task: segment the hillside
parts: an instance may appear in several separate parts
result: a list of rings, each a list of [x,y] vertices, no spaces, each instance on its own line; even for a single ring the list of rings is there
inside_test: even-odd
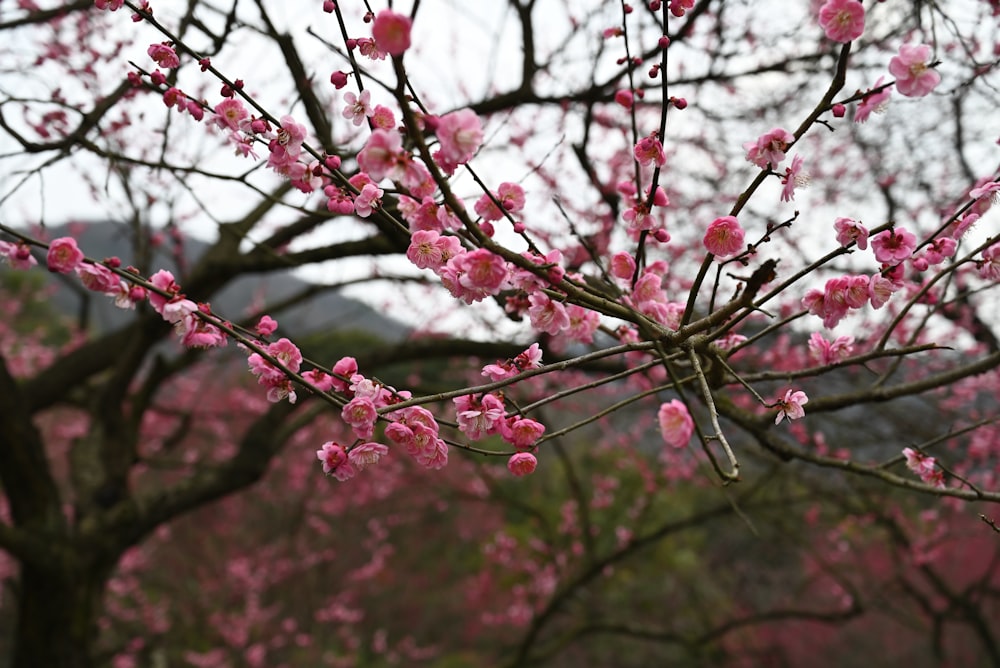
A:
[[[331,290],[319,292],[304,302],[272,314],[279,322],[284,331],[300,334],[336,329],[370,332],[385,341],[397,341],[405,337],[408,330],[405,325],[358,301]],[[242,277],[228,285],[212,299],[212,309],[233,321],[247,314],[247,305],[274,304],[316,287],[288,272],[277,272],[264,275]],[[167,269],[179,276],[183,274],[173,257],[174,244],[168,241],[150,250],[149,262],[143,263],[136,260],[131,230],[125,226],[112,223],[92,223],[75,227],[72,234],[89,256],[98,258],[117,256],[125,263],[144,264],[153,269]],[[107,331],[126,324],[132,315],[116,308],[111,300],[85,291],[74,278],[57,275],[48,275],[58,287],[52,299],[60,310],[77,317],[85,314],[86,325],[96,331]],[[192,239],[184,239],[184,263],[192,267],[208,247],[205,243]],[[70,234],[66,227],[48,228],[50,239]]]

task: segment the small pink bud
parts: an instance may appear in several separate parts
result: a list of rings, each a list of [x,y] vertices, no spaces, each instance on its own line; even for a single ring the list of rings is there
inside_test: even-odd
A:
[[[633,95],[631,91],[625,89],[616,91],[614,98],[617,104],[618,104],[626,109],[631,109],[633,105]]]
[[[658,42],[658,46],[663,49],[667,48],[670,43],[670,37],[664,35],[659,38]]]
[[[840,118],[844,117],[846,113],[846,109],[845,105],[839,103],[832,106],[831,110],[834,117]]]
[[[331,83],[338,89],[345,87],[348,81],[348,76],[346,72],[340,71],[336,71],[331,74],[330,79]]]

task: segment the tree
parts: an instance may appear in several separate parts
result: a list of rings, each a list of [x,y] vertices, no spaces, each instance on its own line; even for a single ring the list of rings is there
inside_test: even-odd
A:
[[[552,564],[574,563],[571,574],[540,568],[523,576],[560,585],[537,588],[491,583],[522,611],[510,662],[550,659],[577,637],[650,638],[704,660],[764,646],[767,638],[731,632],[779,617],[839,623],[855,614],[865,588],[818,556],[844,604],[821,610],[791,606],[768,618],[766,596],[729,597],[700,581],[691,597],[719,603],[683,633],[613,623],[584,609],[576,627],[560,618],[573,596],[646,546],[745,508],[802,507],[819,495],[849,523],[872,513],[897,546],[912,546],[907,502],[888,495],[892,487],[957,503],[998,501],[996,290],[1000,251],[991,205],[1000,187],[981,125],[996,106],[996,4],[971,0],[905,5],[837,0],[769,13],[756,4],[712,0],[564,7],[514,0],[501,7],[454,10],[426,2],[388,9],[318,1],[309,15],[283,16],[283,4],[189,2],[183,11],[113,0],[5,8],[6,55],[26,74],[6,74],[0,110],[9,180],[1,251],[16,269],[38,262],[136,311],[129,323],[110,332],[75,332],[67,344],[27,359],[23,331],[11,333],[0,368],[0,479],[10,515],[0,526],[0,546],[18,562],[13,665],[87,666],[138,657],[149,648],[115,646],[115,631],[94,642],[108,584],[128,574],[130,550],[189,513],[244,490],[291,458],[352,486],[373,489],[366,476],[389,476],[391,487],[455,464],[454,450],[504,462],[516,477],[559,460],[574,521],[554,522],[551,507],[519,504],[488,471],[477,480],[534,520],[513,525],[545,535]],[[404,345],[277,332],[281,304],[265,304],[247,314],[215,312],[208,302],[239,276],[315,266],[339,288],[362,284],[388,313],[421,323]],[[58,201],[94,202],[127,229],[135,249],[133,258],[92,259],[72,238],[30,229]],[[176,237],[205,220],[214,222],[213,245],[192,265],[168,273],[149,259],[161,227]],[[997,661],[988,605],[930,568],[922,575],[971,620],[984,654]],[[626,480],[635,496],[611,543],[606,522],[586,515]],[[884,405],[910,412],[911,433],[874,436]],[[931,598],[907,585],[932,620],[941,656],[952,651]],[[249,389],[222,368],[250,377],[224,348],[235,341],[259,385]],[[693,504],[683,517],[656,510],[664,492]],[[995,587],[996,570],[987,560],[979,585]],[[944,530],[968,527],[956,508]],[[493,551],[533,549],[527,537]],[[183,352],[163,352],[169,338],[179,338]],[[874,530],[855,536],[860,555]],[[395,378],[392,364],[417,363]],[[470,534],[502,524],[497,515]],[[617,471],[608,483],[594,466]]]

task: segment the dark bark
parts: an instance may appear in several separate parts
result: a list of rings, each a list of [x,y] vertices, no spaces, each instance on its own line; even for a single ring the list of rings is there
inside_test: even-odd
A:
[[[55,568],[40,568],[30,565],[22,566],[19,588],[18,619],[11,668],[92,668],[98,665],[92,649],[98,633],[97,625],[105,585],[115,560],[105,557],[98,561],[75,561]]]

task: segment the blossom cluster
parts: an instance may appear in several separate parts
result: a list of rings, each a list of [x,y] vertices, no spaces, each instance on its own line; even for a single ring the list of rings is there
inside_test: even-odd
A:
[[[967,215],[965,222],[926,242],[919,252],[915,254],[918,244],[916,235],[903,227],[898,226],[885,230],[870,238],[867,228],[857,220],[841,217],[836,219],[834,225],[837,241],[845,248],[854,245],[865,251],[870,246],[876,261],[881,264],[880,271],[870,275],[847,275],[829,279],[822,290],[810,289],[801,302],[808,312],[821,318],[825,327],[833,328],[853,309],[860,309],[868,305],[877,310],[886,304],[893,294],[905,286],[904,273],[907,265],[917,272],[926,271],[929,267],[939,265],[954,255],[958,247],[958,240],[948,234],[962,235],[975,220]]]
[[[920,477],[921,481],[927,484],[940,488],[945,486],[943,472],[937,468],[936,462],[935,458],[926,455],[912,448],[904,448],[902,452],[905,458],[907,468]]]

